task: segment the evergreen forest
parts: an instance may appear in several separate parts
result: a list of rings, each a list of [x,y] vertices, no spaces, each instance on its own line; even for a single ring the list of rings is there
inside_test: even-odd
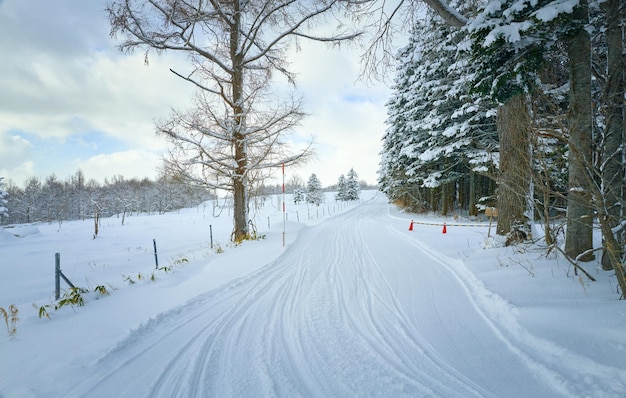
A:
[[[454,1],[428,1],[428,11],[413,25],[408,44],[396,54],[397,66],[392,95],[387,104],[387,128],[382,141],[379,181],[380,189],[395,203],[413,212],[438,212],[445,215],[477,216],[487,208],[497,208],[498,219],[497,234],[507,237],[507,244],[533,239],[531,224],[539,222],[547,244],[556,250],[562,250],[575,265],[602,256],[603,268],[615,270],[623,290],[626,285],[623,281],[625,172],[624,125],[624,25],[626,5],[620,0],[538,1],[501,0]],[[595,231],[601,233],[603,246],[600,250],[591,243]]]

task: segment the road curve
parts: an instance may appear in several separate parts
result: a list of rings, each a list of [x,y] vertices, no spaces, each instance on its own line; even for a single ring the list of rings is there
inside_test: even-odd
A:
[[[406,233],[406,223],[389,217],[387,202],[380,197],[313,227],[303,229],[277,260],[254,273],[197,297],[184,305],[154,318],[133,332],[90,368],[85,370],[86,377],[64,396],[169,397],[438,397],[557,397],[563,395],[537,367],[516,349],[483,314],[444,257],[430,251]]]

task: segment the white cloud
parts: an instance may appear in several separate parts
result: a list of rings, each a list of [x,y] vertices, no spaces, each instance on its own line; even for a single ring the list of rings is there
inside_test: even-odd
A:
[[[135,178],[141,179],[145,177],[154,178],[157,176],[157,168],[161,163],[159,155],[152,152],[141,150],[129,150],[127,151],[98,155],[76,164],[76,169],[80,168],[89,179],[94,179],[97,181],[104,181],[105,178],[111,178],[116,175],[121,175],[128,179]]]
[[[18,129],[43,137],[65,137],[93,130],[101,131],[131,144],[155,148],[154,120],[168,115],[172,106],[180,106],[188,101],[191,94],[191,88],[171,73],[168,68],[181,62],[175,58],[157,57],[146,67],[141,56],[124,56],[95,53],[85,57],[71,60],[60,57],[39,56],[31,63],[24,66],[27,76],[24,80],[5,75],[0,80],[4,100],[0,99],[0,131]]]
[[[34,175],[35,166],[33,160],[28,160],[30,156],[32,145],[29,141],[21,137],[4,132],[0,129],[0,177],[5,177],[5,181],[11,181],[19,185],[26,180]]]
[[[116,140],[128,148],[158,152],[167,148],[164,140],[154,135],[154,120],[168,115],[172,107],[180,107],[188,102],[193,89],[171,73],[168,68],[186,68],[187,62],[176,54],[151,55],[149,66],[144,65],[144,54],[123,55],[114,46],[116,42],[109,37],[108,21],[104,12],[106,1],[38,3],[28,0],[6,0],[0,7],[0,90],[0,170],[19,183],[32,176],[43,178],[53,173],[63,177],[73,173],[80,162],[74,148],[55,153],[66,141],[79,142],[82,136],[93,136],[95,131],[101,136]],[[50,144],[49,147],[28,147],[26,139],[17,137],[22,132],[40,145]],[[148,175],[153,175],[151,167]]]
[[[31,143],[27,140],[21,137],[0,131],[0,168],[6,169],[15,167],[21,164],[30,151],[32,147]]]
[[[301,131],[315,135],[317,144],[317,157],[306,165],[293,171],[306,181],[312,172],[316,174],[324,186],[335,184],[341,174],[346,174],[353,167],[360,177],[371,184],[376,183],[381,139],[385,129],[386,110],[384,105],[389,96],[389,89],[383,85],[370,87],[358,79],[360,71],[358,50],[346,48],[336,49],[317,43],[302,44],[302,51],[292,55],[292,68],[298,72],[297,83],[298,90],[304,97],[305,111],[310,114],[304,121]]]
[[[166,147],[164,140],[154,134],[154,120],[169,116],[171,107],[180,108],[188,104],[193,87],[172,74],[168,69],[188,70],[187,60],[179,54],[150,55],[150,66],[144,66],[144,54],[123,55],[115,47],[116,41],[110,38],[108,20],[104,11],[107,0],[83,2],[62,1],[51,3],[28,0],[4,0],[0,5],[0,90],[0,136],[6,138],[10,132],[24,132],[41,142],[79,141],[81,136],[93,137],[95,132],[123,143],[125,148],[110,148],[98,156],[86,152],[84,156],[71,152],[56,154],[56,164],[45,164],[46,159],[33,157],[33,151],[15,150],[10,166],[0,159],[0,169],[8,170],[31,163],[20,170],[41,170],[40,179],[54,172],[61,177],[71,174],[80,166],[89,178],[142,171],[151,177],[155,165],[128,164],[129,168],[115,168],[114,164],[124,164],[124,159],[142,153],[154,161]],[[316,135],[318,145],[318,157],[308,165],[295,171],[305,179],[314,171],[325,185],[334,184],[339,176],[354,167],[361,177],[371,183],[375,182],[380,140],[384,131],[385,103],[389,91],[385,86],[369,87],[357,81],[359,70],[358,50],[333,49],[321,44],[302,42],[302,51],[291,54],[292,70],[298,73],[297,90],[304,96],[305,112],[310,114],[296,133],[299,137]]]
[[[5,182],[10,181],[18,186],[22,186],[24,181],[26,181],[31,177],[35,176],[35,165],[33,161],[26,161],[16,165],[13,167],[6,168],[4,167],[0,167],[0,177],[5,177]]]

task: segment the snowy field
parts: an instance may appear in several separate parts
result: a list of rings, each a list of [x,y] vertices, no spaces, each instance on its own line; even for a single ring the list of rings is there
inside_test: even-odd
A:
[[[272,197],[254,215],[258,234],[265,238],[235,247],[228,243],[232,223],[228,208],[216,219],[211,204],[170,214],[128,217],[122,227],[120,218],[102,219],[99,236],[93,240],[93,221],[21,226],[0,231],[0,308],[17,307],[19,320],[0,330],[0,397],[413,397],[626,397],[626,303],[618,300],[615,277],[592,262],[584,266],[598,280],[594,283],[576,275],[566,260],[545,256],[541,248],[530,246],[502,248],[487,239],[488,224],[400,213],[382,195],[371,190],[359,203],[337,204],[330,198],[319,208],[287,203],[286,243],[284,248],[281,197]],[[54,288],[55,253],[60,253],[62,271],[72,283],[89,291],[80,294],[85,306],[67,304],[55,311]],[[157,242],[159,269],[155,269],[153,239]],[[412,232],[408,230],[411,219],[416,221]],[[62,280],[62,293],[70,292]]]

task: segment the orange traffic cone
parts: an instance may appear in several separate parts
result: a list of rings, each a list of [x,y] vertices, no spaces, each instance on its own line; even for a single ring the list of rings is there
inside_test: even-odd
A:
[[[413,221],[412,219],[408,230],[411,231],[413,231]]]
[[[447,233],[446,224],[445,222],[443,225],[443,228],[442,233],[445,234]]]

